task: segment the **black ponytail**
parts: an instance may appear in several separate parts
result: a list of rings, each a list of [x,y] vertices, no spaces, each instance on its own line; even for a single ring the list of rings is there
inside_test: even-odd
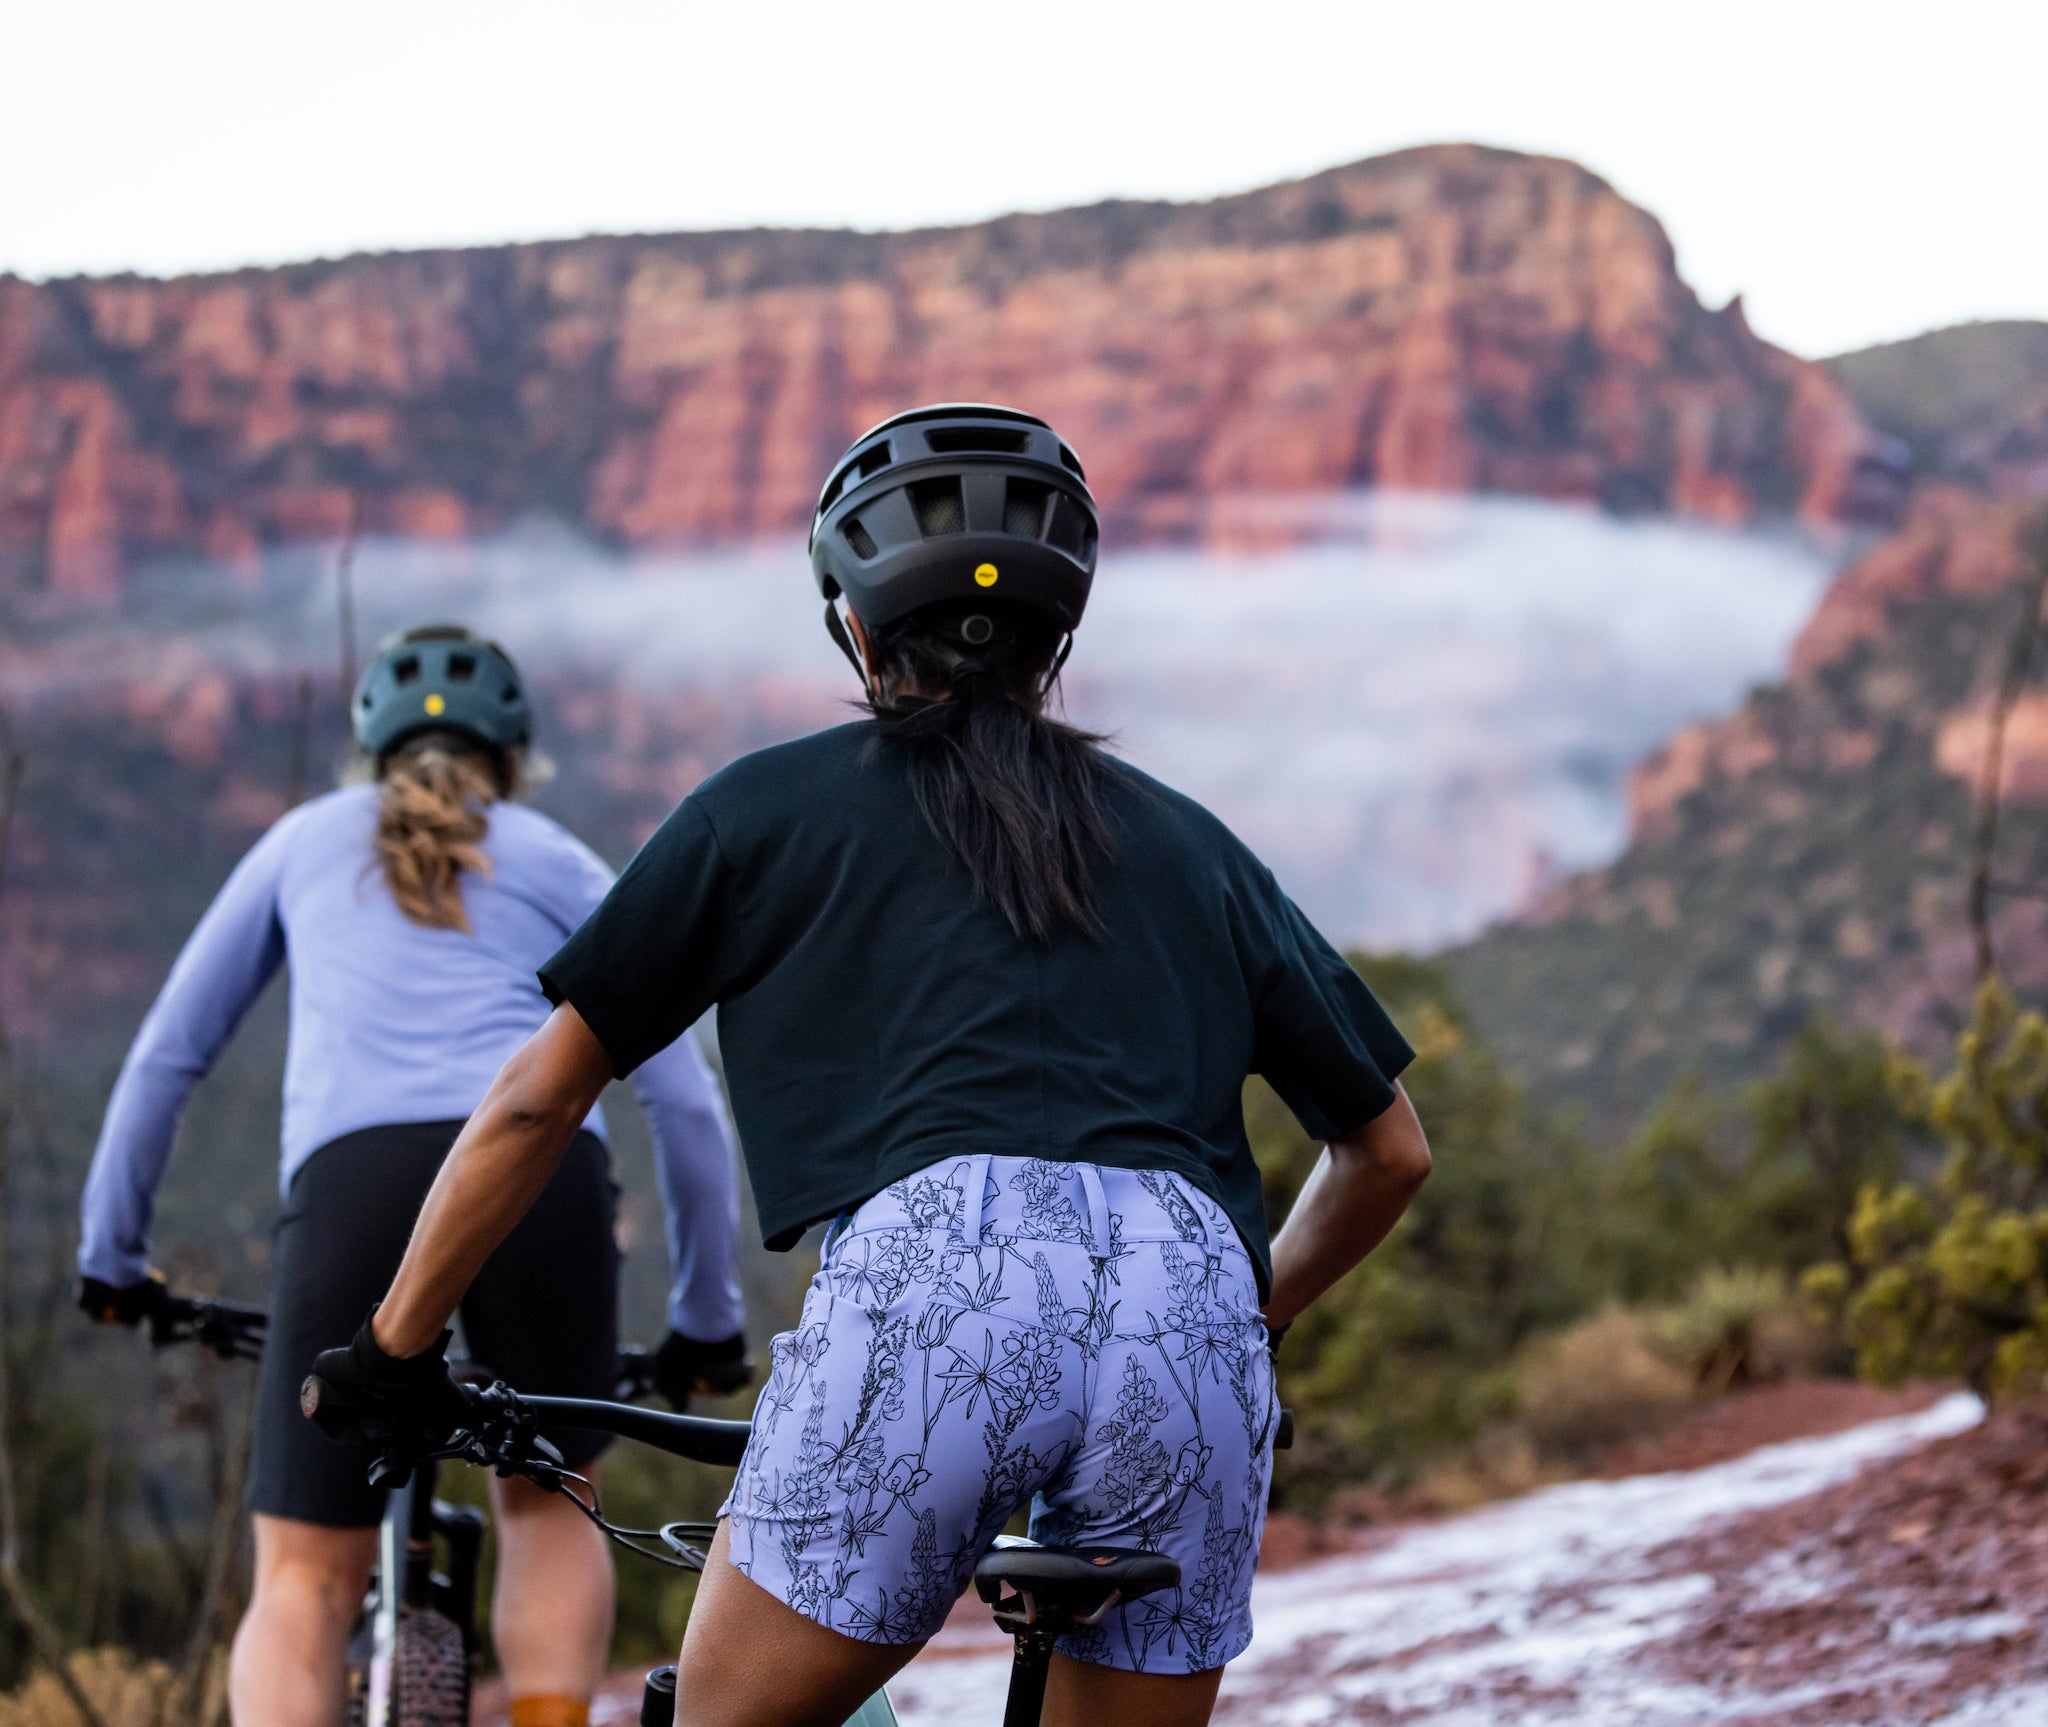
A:
[[[1053,719],[1044,712],[1045,697],[1059,662],[1062,638],[1053,624],[1028,611],[969,605],[926,609],[869,638],[875,677],[867,705],[880,726],[880,746],[906,755],[918,807],[934,834],[965,866],[980,897],[997,909],[1020,939],[1043,947],[1061,928],[1099,937],[1093,869],[1111,850],[1112,828],[1104,792],[1111,765],[1100,748],[1104,738]]]

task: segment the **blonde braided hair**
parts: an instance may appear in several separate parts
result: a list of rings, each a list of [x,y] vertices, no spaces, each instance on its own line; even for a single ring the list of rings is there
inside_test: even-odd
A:
[[[393,900],[408,919],[425,927],[472,932],[459,881],[464,870],[488,877],[493,867],[482,845],[489,830],[489,806],[512,792],[517,769],[508,756],[476,749],[465,740],[444,733],[425,735],[395,752],[385,761],[374,851]]]

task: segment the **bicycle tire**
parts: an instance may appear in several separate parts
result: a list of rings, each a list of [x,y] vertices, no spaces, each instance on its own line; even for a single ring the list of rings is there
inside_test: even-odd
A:
[[[392,1727],[469,1727],[472,1675],[471,1660],[461,1628],[450,1617],[432,1609],[421,1609],[401,1614],[398,1625],[392,1677]]]
[[[345,1661],[343,1727],[367,1727],[371,1655],[373,1640],[369,1617],[365,1613],[352,1629]]]

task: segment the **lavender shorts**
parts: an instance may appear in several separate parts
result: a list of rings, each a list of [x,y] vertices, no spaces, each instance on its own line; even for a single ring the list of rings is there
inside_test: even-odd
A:
[[[1064,1640],[1062,1653],[1128,1670],[1185,1674],[1232,1660],[1251,1640],[1250,1588],[1265,1517],[1276,1401],[1252,1264],[1221,1208],[1176,1174],[977,1155],[949,1159],[892,1185],[831,1227],[797,1328],[774,1339],[772,1370],[755,1412],[753,1437],[724,1510],[734,1565],[812,1620],[865,1642],[919,1643],[937,1631],[993,1537],[1027,1504],[1036,1541],[1144,1547],[1180,1560],[1181,1586],[1112,1610],[1098,1627]]]

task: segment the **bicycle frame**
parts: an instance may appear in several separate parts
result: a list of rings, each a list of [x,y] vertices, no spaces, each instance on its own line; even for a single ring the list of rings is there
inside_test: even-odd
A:
[[[417,1466],[403,1483],[392,1486],[379,1531],[378,1570],[364,1605],[369,1644],[364,1676],[364,1727],[391,1727],[392,1680],[401,1613],[437,1610],[460,1630],[465,1654],[473,1654],[476,1644],[476,1586],[484,1520],[481,1511],[437,1500],[438,1464],[430,1460]],[[447,1571],[441,1574],[434,1569],[436,1539],[447,1545]]]
[[[435,1610],[456,1629],[465,1659],[477,1646],[476,1595],[484,1519],[482,1511],[437,1500],[438,1464],[429,1458],[392,1484],[379,1530],[377,1570],[351,1645],[349,1688],[350,1719],[367,1727],[392,1727],[393,1681],[402,1615]],[[259,1360],[267,1328],[267,1315],[261,1310],[211,1298],[165,1293],[148,1320],[148,1335],[154,1348],[192,1342],[226,1360]],[[623,1400],[651,1390],[651,1356],[643,1349],[622,1350],[616,1392]],[[436,1542],[445,1545],[446,1573],[435,1571]]]

